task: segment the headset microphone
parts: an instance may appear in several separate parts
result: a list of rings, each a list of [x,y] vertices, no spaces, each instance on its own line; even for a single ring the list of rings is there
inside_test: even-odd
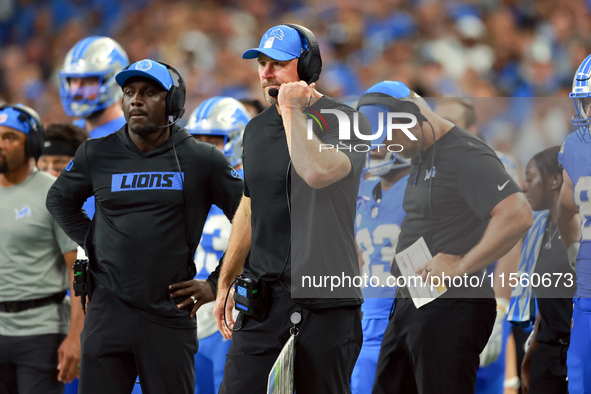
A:
[[[162,129],[167,128],[176,124],[179,119],[178,119],[173,122],[163,126],[157,126],[153,124],[149,124],[145,126],[145,128],[148,134],[151,134],[155,132],[159,129]]]
[[[151,123],[145,126],[147,132],[151,133],[155,132],[158,129],[162,129],[167,128],[176,124],[180,119],[181,118],[177,118],[176,120],[171,123],[161,126],[157,126]]]
[[[268,95],[272,97],[276,97],[275,98],[278,96],[279,90],[275,88],[270,88],[268,91]]]

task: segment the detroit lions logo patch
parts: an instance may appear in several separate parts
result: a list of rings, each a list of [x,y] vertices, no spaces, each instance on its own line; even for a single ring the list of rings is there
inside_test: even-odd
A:
[[[424,180],[426,181],[430,179],[430,178],[434,178],[436,174],[436,168],[434,167],[430,170],[426,170],[426,174]]]
[[[142,60],[135,65],[135,69],[138,70],[143,71],[147,71],[151,69],[152,67],[152,62],[148,60]]]
[[[111,191],[116,192],[138,190],[183,190],[183,183],[184,173],[172,172],[144,172],[140,173],[112,174]]]
[[[18,209],[14,209],[16,216],[16,220],[18,220],[25,217],[26,216],[31,216],[31,210],[27,205],[19,210]]]

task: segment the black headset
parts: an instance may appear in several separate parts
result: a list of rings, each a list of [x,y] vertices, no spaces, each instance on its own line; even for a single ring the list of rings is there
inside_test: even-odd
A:
[[[166,99],[166,116],[172,116],[175,122],[182,117],[185,112],[184,103],[185,105],[186,91],[186,85],[181,75],[174,67],[162,62],[154,61],[166,67],[174,83],[168,91]],[[130,64],[121,71],[127,70],[133,64]]]
[[[13,105],[0,105],[0,111],[3,111],[4,109],[11,108],[19,112],[18,121],[25,122],[31,127],[25,142],[25,156],[32,157],[36,160],[41,156],[45,135],[42,120],[36,111],[29,107],[21,104]]]
[[[174,67],[162,62],[158,62],[167,68],[175,84],[169,89],[166,100],[166,116],[172,116],[175,121],[181,118],[185,112],[184,106],[186,97],[186,85],[181,75]]]
[[[422,114],[419,107],[412,99],[403,97],[404,98],[396,98],[386,94],[374,92],[375,93],[367,93],[360,98],[357,105],[357,111],[361,106],[372,105],[381,105],[386,106],[391,109],[398,112],[404,112],[413,114],[417,119],[419,126],[422,127],[423,123],[426,119]]]
[[[294,29],[308,41],[308,50],[303,49],[299,58],[297,69],[299,78],[310,84],[317,81],[322,70],[322,61],[320,53],[318,41],[312,31],[305,27],[295,24],[286,24],[284,25]]]

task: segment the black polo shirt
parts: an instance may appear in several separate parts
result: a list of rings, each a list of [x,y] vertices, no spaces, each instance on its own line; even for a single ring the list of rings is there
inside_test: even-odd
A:
[[[413,159],[410,175],[404,198],[403,207],[407,215],[402,225],[397,248],[397,253],[408,247],[423,236],[433,256],[441,252],[454,255],[463,255],[470,251],[481,239],[490,220],[490,213],[497,204],[508,196],[521,190],[508,173],[492,149],[478,138],[466,131],[455,126],[419,157]],[[444,297],[464,298],[495,297],[489,280],[485,280],[482,287],[470,287],[459,289],[449,288]],[[474,274],[482,277],[483,272],[478,272]],[[425,125],[425,133],[429,131],[429,126]],[[396,272],[394,263],[392,273]]]
[[[362,301],[360,289],[354,286],[346,286],[331,290],[329,286],[310,287],[302,283],[303,276],[323,275],[354,276],[359,274],[353,227],[359,180],[366,154],[361,151],[346,148],[341,151],[351,159],[352,169],[348,176],[324,188],[314,190],[299,176],[291,163],[281,116],[274,105],[250,121],[244,133],[244,155],[245,195],[251,198],[252,245],[250,258],[245,267],[245,271],[254,278],[269,282],[280,282],[291,291],[292,297],[298,302],[309,307],[322,308],[341,305],[359,305]],[[355,145],[359,140],[339,141],[339,123],[336,115],[323,113],[321,109],[337,109],[346,114],[350,121],[350,128],[354,127],[353,109],[325,96],[312,105],[310,113],[323,115],[320,122],[313,122],[313,131],[323,143],[337,145],[341,142],[348,146]],[[358,129],[366,134],[370,133],[369,121],[360,114]]]

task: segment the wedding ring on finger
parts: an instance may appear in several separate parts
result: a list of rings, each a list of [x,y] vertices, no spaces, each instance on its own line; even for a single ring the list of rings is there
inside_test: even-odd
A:
[[[194,304],[196,304],[198,300],[194,297],[196,296],[191,295],[190,297],[193,301]]]

